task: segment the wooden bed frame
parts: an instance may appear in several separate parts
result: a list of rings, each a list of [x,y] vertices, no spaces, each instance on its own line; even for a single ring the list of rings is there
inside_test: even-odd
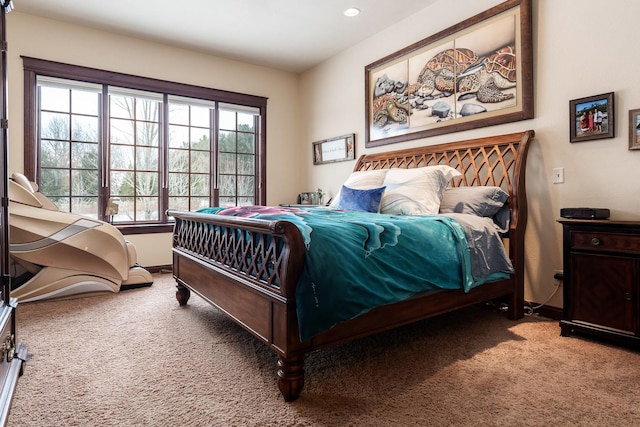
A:
[[[177,282],[176,297],[180,305],[186,305],[192,291],[216,307],[268,345],[278,356],[278,384],[285,401],[293,401],[298,397],[304,386],[304,357],[306,353],[363,337],[468,306],[506,297],[509,319],[519,319],[524,315],[524,240],[527,215],[527,204],[525,190],[525,168],[528,146],[535,133],[531,131],[361,156],[355,166],[354,171],[393,168],[412,168],[446,163],[462,172],[462,176],[453,179],[453,186],[500,186],[508,192],[511,221],[505,241],[516,272],[509,279],[481,285],[466,293],[461,290],[445,290],[431,291],[401,302],[377,308],[352,320],[344,322],[303,342],[299,340],[295,290],[304,262],[304,243],[296,226],[286,221],[271,221],[238,217],[212,215],[170,210],[168,214],[176,219],[173,237],[173,274]]]

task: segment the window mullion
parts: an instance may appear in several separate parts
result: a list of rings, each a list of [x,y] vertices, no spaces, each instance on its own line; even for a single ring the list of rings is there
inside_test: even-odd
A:
[[[111,194],[110,187],[110,142],[109,119],[109,108],[108,85],[102,85],[100,116],[101,132],[99,155],[99,179],[101,183],[99,193],[99,210],[98,214],[101,219],[105,221],[109,220],[105,214],[106,207]]]
[[[211,190],[212,206],[219,206],[219,139],[219,103],[217,103],[211,114],[211,147],[210,145],[211,152],[210,159],[211,177]]]
[[[169,178],[168,155],[169,115],[169,96],[165,93],[163,97],[163,102],[161,111],[159,115],[159,132],[160,132],[158,145],[159,177],[159,198],[160,210],[159,215],[162,222],[166,222],[168,219],[166,215],[166,211],[169,206]]]

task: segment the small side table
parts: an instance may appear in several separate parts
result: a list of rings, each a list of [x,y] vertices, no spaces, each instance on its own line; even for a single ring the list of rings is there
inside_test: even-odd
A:
[[[640,221],[586,220],[560,219],[563,229],[563,261],[564,267],[563,318],[560,322],[562,336],[568,336],[573,332],[580,332],[613,340],[640,348]]]

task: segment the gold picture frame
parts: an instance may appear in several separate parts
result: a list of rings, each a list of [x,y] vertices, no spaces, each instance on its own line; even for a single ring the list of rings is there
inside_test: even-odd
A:
[[[313,142],[313,164],[316,165],[344,161],[355,159],[355,134],[348,134],[315,142]]]
[[[531,0],[509,0],[375,62],[365,67],[365,106],[366,112],[365,147],[371,147],[533,118],[533,68]]]

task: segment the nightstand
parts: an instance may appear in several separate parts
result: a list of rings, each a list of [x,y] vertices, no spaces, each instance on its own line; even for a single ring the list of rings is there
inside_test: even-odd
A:
[[[562,336],[568,336],[573,332],[580,332],[640,347],[640,221],[588,220],[562,219],[558,221],[563,225],[563,261],[564,265],[563,318],[560,322]]]

